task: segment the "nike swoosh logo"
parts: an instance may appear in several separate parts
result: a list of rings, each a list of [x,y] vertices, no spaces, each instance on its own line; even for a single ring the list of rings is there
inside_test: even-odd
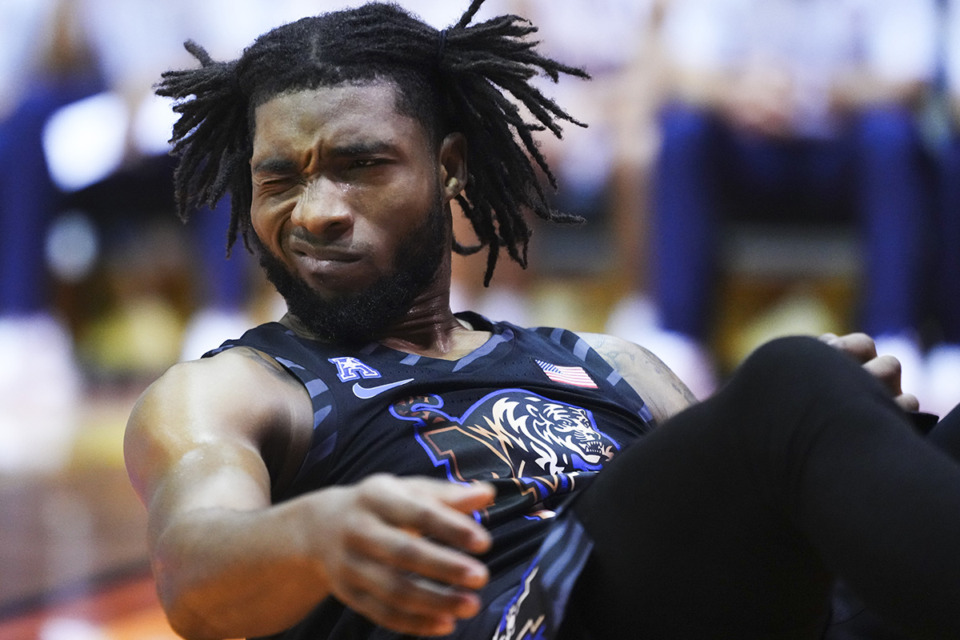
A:
[[[414,380],[413,378],[410,379],[402,380],[372,387],[367,387],[361,386],[359,382],[355,383],[352,388],[354,395],[361,399],[370,399],[390,389],[404,385]]]

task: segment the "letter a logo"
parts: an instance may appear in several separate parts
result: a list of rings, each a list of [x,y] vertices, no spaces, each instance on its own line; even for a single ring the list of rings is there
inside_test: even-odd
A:
[[[381,374],[375,369],[363,363],[355,357],[338,357],[336,358],[330,358],[329,362],[333,363],[337,368],[337,376],[341,382],[346,382],[361,379],[380,378]]]

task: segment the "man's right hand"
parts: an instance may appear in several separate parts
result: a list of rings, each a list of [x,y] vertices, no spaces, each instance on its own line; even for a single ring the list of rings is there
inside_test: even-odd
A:
[[[376,475],[352,486],[330,488],[301,499],[316,502],[316,538],[321,568],[330,592],[344,604],[377,624],[402,633],[422,636],[445,635],[453,632],[457,620],[471,617],[479,613],[480,601],[475,591],[484,586],[489,578],[485,565],[471,555],[486,552],[492,543],[489,534],[470,514],[491,505],[494,495],[494,487],[485,483],[464,486],[437,480]]]

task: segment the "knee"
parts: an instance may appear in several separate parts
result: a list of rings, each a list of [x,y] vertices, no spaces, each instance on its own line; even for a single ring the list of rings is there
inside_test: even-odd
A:
[[[820,340],[809,336],[787,336],[773,339],[763,344],[749,355],[743,364],[762,369],[785,369],[796,370],[820,366],[819,361],[831,358],[839,352]]]
[[[828,398],[842,388],[850,390],[849,384],[862,385],[869,382],[869,378],[853,358],[815,338],[806,336],[794,336],[774,339],[758,348],[743,362],[734,377],[742,388],[749,389],[752,396],[774,404],[812,394]]]
[[[755,464],[770,478],[781,478],[781,472],[791,467],[792,456],[804,450],[802,443],[812,442],[822,431],[842,423],[832,418],[839,412],[845,412],[867,400],[872,404],[886,395],[881,385],[864,371],[855,359],[812,337],[788,337],[773,340],[760,347],[746,359],[727,384],[714,398],[727,415],[737,416],[730,426],[732,436]]]

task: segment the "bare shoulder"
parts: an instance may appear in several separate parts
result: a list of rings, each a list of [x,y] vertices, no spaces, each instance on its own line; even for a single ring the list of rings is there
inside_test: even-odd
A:
[[[312,411],[309,396],[300,383],[271,358],[253,349],[238,347],[209,358],[174,365],[145,390],[135,405],[127,424],[124,446],[128,469],[135,486],[142,495],[183,460],[192,456],[223,460],[248,458],[247,467],[261,467],[267,483],[283,482],[299,463],[308,443],[312,426]]]
[[[577,333],[597,352],[640,394],[658,422],[662,422],[679,411],[695,403],[696,399],[688,388],[658,357],[648,350],[634,343],[609,335],[593,333]]]

